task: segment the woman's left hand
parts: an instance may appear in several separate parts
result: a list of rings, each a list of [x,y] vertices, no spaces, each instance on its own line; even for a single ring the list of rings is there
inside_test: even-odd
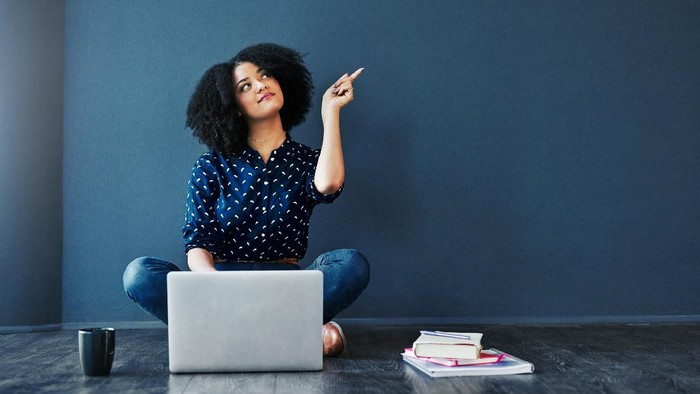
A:
[[[322,112],[331,109],[338,110],[353,100],[354,95],[353,93],[354,89],[352,84],[356,78],[360,75],[364,68],[360,68],[351,75],[345,74],[338,79],[332,86],[327,89],[323,96],[322,108]]]

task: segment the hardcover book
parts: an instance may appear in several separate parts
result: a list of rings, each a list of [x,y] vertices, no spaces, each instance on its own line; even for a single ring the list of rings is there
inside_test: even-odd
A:
[[[480,354],[478,359],[471,360],[471,359],[436,358],[415,356],[411,348],[405,348],[404,355],[437,364],[447,366],[462,366],[471,365],[488,364],[500,362],[504,355],[502,354],[497,355],[488,353],[483,351]]]
[[[412,348],[415,355],[419,357],[447,358],[462,359],[470,359],[477,360],[482,349],[481,340],[483,334],[479,333],[464,333],[437,331],[421,331],[421,335],[414,343]]]

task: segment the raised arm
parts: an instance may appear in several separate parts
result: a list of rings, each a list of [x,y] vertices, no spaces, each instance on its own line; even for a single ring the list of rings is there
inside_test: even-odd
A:
[[[333,194],[343,185],[345,178],[344,163],[340,132],[340,109],[353,100],[353,82],[364,69],[360,68],[351,75],[345,74],[338,79],[335,84],[328,88],[323,96],[321,112],[324,130],[323,140],[314,180],[315,185],[319,192],[326,194]]]

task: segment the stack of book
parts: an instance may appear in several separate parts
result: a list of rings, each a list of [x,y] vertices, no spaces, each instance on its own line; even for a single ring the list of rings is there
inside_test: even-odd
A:
[[[479,333],[448,332],[440,331],[421,331],[412,348],[407,348],[402,355],[404,361],[414,367],[432,377],[464,376],[505,375],[528,373],[534,372],[534,365],[530,363],[495,349],[484,350],[481,343],[483,334]]]

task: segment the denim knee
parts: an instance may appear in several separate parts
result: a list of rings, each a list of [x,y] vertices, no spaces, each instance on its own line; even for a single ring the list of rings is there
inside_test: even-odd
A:
[[[152,257],[139,257],[131,262],[126,268],[123,275],[123,281],[124,289],[130,297],[136,291],[142,288],[147,288],[152,287],[153,283],[151,281],[155,274],[179,269],[178,267],[164,260]]]
[[[125,291],[130,298],[134,291],[143,285],[144,279],[143,273],[147,270],[148,262],[146,261],[151,258],[145,257],[141,257],[132,261],[126,268],[123,275],[123,285]]]
[[[360,251],[353,249],[341,249],[337,251],[342,254],[345,260],[350,264],[349,269],[354,275],[356,282],[362,286],[362,288],[366,288],[369,282],[370,276],[370,265],[368,260]]]

